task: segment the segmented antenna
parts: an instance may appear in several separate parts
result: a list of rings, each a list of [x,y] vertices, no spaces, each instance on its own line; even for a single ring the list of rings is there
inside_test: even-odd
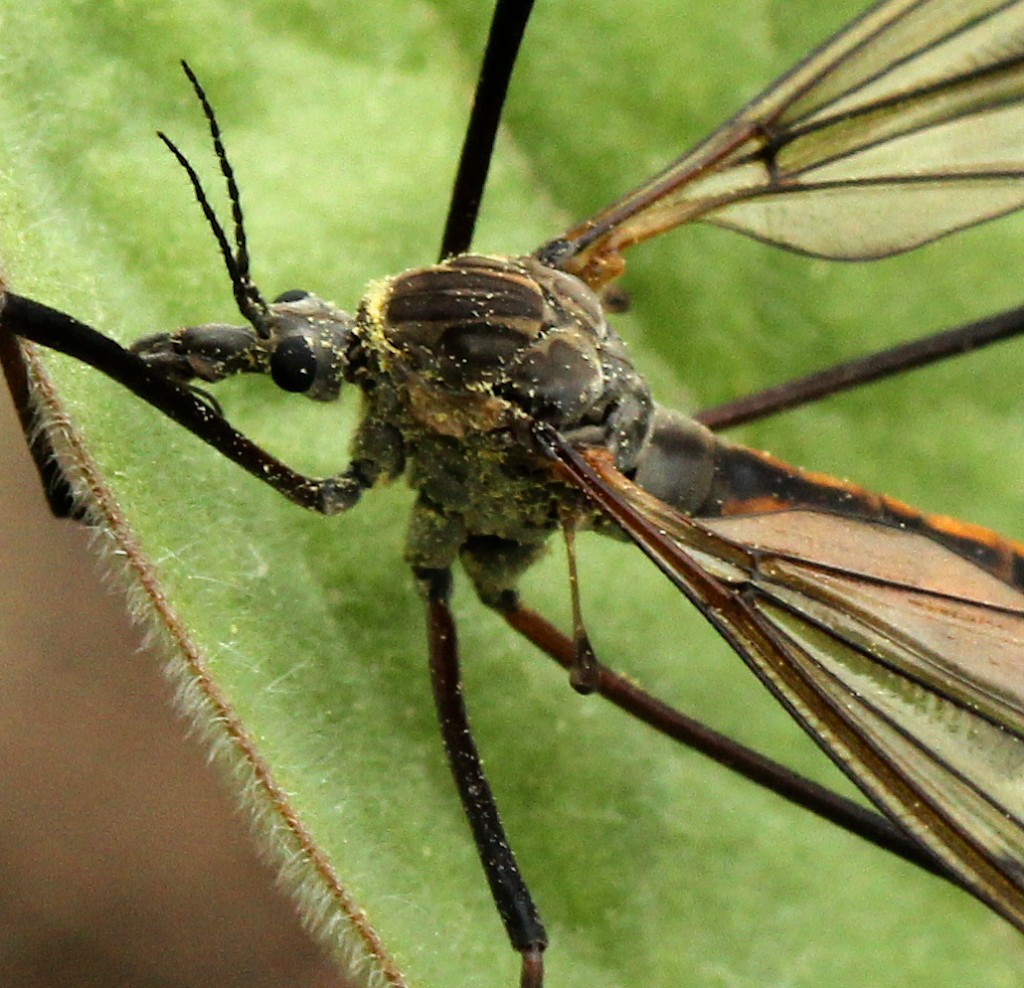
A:
[[[226,182],[234,226],[235,251],[231,248],[225,232],[208,199],[198,174],[185,156],[163,131],[158,131],[158,136],[168,148],[189,177],[196,198],[217,241],[230,278],[236,303],[243,317],[251,323],[261,337],[266,335],[265,326],[268,307],[250,275],[250,262],[239,190],[221,138],[221,133],[212,106],[196,76],[187,63],[182,59],[181,65],[203,109],[221,172]]]

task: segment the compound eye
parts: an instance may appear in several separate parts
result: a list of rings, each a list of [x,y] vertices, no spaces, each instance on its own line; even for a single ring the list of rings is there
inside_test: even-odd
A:
[[[271,376],[275,384],[286,392],[301,393],[308,391],[314,382],[317,369],[317,359],[312,344],[303,336],[290,336],[282,341],[275,350],[270,359]]]
[[[295,289],[293,290],[288,290],[278,295],[273,301],[275,303],[282,303],[295,302],[310,297],[311,293],[307,291]]]

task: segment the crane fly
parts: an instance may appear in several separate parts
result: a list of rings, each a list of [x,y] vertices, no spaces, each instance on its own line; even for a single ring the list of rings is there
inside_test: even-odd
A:
[[[449,569],[459,559],[483,602],[568,668],[578,690],[600,692],[672,734],[689,728],[598,662],[578,613],[571,636],[563,635],[518,600],[518,581],[555,533],[590,529],[635,543],[692,602],[809,734],[886,816],[863,825],[877,840],[959,884],[1024,931],[1024,798],[1019,783],[1024,747],[1024,547],[975,526],[918,512],[899,502],[724,441],[701,422],[659,406],[604,313],[599,293],[624,271],[623,251],[682,224],[702,221],[815,257],[860,261],[889,256],[1024,207],[1024,3],[885,0],[843,29],[696,147],[621,199],[525,256],[499,257],[468,252],[483,176],[472,140],[454,200],[439,262],[371,285],[354,316],[307,292],[288,292],[267,303],[251,279],[239,195],[208,98],[190,68],[185,69],[206,115],[232,207],[234,242],[222,227],[190,162],[169,138],[161,136],[186,172],[220,247],[246,327],[207,324],[142,337],[128,352],[70,316],[9,292],[2,323],[9,333],[70,354],[108,374],[297,504],[329,515],[348,511],[368,489],[405,476],[417,494],[405,553],[426,601],[434,691],[449,759],[499,913],[522,960],[521,985],[541,986],[546,934],[504,834],[462,708]],[[323,481],[295,473],[232,428],[203,388],[242,373],[269,374],[281,389],[332,402],[346,383],[360,388],[364,405],[348,469]],[[524,28],[529,5],[502,3],[495,17],[488,58],[511,65],[518,48],[503,17]],[[3,337],[4,367],[28,422],[32,382],[18,351]],[[57,508],[73,511],[68,481],[52,468],[45,430],[32,438]],[[860,827],[858,810],[839,804],[834,816],[853,830]],[[1020,329],[1020,314],[1000,324],[1003,335]],[[738,417],[728,410],[705,418],[718,423]],[[828,812],[813,792],[802,800]],[[731,747],[723,760],[749,758]]]

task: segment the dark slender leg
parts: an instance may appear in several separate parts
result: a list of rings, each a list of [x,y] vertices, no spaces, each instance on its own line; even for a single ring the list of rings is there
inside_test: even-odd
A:
[[[498,0],[491,22],[490,30],[454,184],[440,250],[441,259],[467,251],[470,247],[493,152],[494,143],[512,73],[525,29],[533,7],[533,0]]]
[[[185,428],[257,478],[302,507],[332,515],[352,507],[370,482],[349,471],[330,478],[312,478],[293,471],[235,429],[214,409],[194,393],[180,387],[150,367],[139,357],[87,325],[66,314],[30,299],[9,292],[0,311],[0,334],[12,333],[77,359],[94,367]]]
[[[885,817],[802,776],[694,720],[647,693],[635,684],[595,660],[593,671],[595,692],[661,733],[708,757],[740,775],[912,864],[959,885],[960,881],[945,869],[942,864]],[[497,609],[511,627],[572,674],[578,662],[577,644],[536,612],[521,606],[515,594],[507,594]]]
[[[509,844],[472,735],[462,695],[455,625],[450,607],[451,575],[449,570],[421,570],[416,572],[427,602],[430,666],[434,697],[447,757],[493,898],[513,948],[522,955],[521,988],[541,988],[543,981],[543,953],[547,942],[546,933]]]
[[[891,348],[838,364],[830,368],[700,411],[694,417],[712,429],[721,430],[762,418],[891,376],[957,356],[1024,333],[1024,307],[1017,307],[980,320],[937,333]]]
[[[38,427],[32,402],[30,381],[26,361],[17,338],[0,326],[0,362],[31,455],[38,473],[44,493],[52,512],[56,517],[80,519],[84,516],[76,504],[71,485],[57,462],[54,449],[45,430]]]

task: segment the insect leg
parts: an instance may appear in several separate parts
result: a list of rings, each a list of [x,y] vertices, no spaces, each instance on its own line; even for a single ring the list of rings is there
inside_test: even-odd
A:
[[[447,757],[495,903],[513,947],[522,957],[521,988],[541,988],[543,981],[543,954],[547,941],[546,933],[508,841],[472,735],[462,694],[455,624],[450,607],[451,574],[449,569],[417,569],[416,576],[426,601],[431,674],[434,697]]]
[[[692,417],[716,431],[759,419],[848,390],[971,351],[1024,333],[1024,305],[969,323],[930,335],[890,348],[837,364],[827,369],[768,388],[699,412]]]
[[[37,422],[31,395],[31,384],[28,367],[21,345],[15,336],[0,326],[0,363],[31,455],[40,479],[43,490],[51,511],[58,518],[81,518],[81,513],[76,504],[71,484],[59,466],[52,443],[45,429]]]
[[[491,22],[487,44],[478,80],[452,192],[440,253],[442,259],[467,251],[471,244],[480,204],[493,154],[493,148],[511,76],[533,5],[533,0],[498,0]]]
[[[7,293],[0,314],[0,329],[66,354],[93,366],[184,427],[229,459],[300,506],[326,514],[334,514],[352,507],[372,481],[353,468],[329,478],[312,478],[293,470],[272,456],[229,424],[219,413],[196,394],[174,383],[139,357],[85,324],[64,313],[27,298]]]

